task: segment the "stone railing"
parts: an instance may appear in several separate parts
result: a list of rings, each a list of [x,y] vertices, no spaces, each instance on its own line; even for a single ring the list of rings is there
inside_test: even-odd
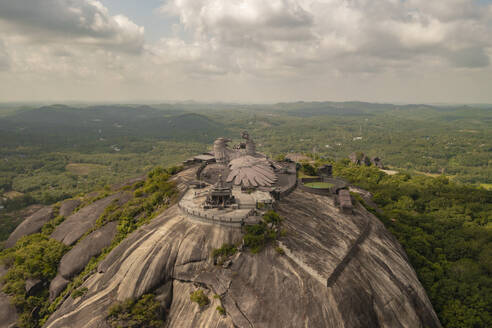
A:
[[[255,214],[255,210],[251,209],[245,216],[239,218],[235,218],[229,217],[225,215],[214,215],[206,212],[206,210],[193,210],[185,207],[178,203],[179,208],[191,218],[199,221],[216,224],[223,226],[233,227],[240,228],[243,224],[245,219]]]

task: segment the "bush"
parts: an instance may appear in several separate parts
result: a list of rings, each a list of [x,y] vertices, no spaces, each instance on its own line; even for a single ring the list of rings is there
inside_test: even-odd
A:
[[[304,174],[308,176],[316,176],[316,169],[311,164],[307,163],[302,163],[301,165],[301,169]]]
[[[44,314],[42,310],[44,304],[48,302],[49,291],[43,288],[32,295],[27,295],[25,288],[25,281],[28,279],[40,279],[43,284],[49,285],[49,283],[56,275],[59,261],[68,248],[63,244],[42,234],[33,234],[20,239],[13,248],[2,251],[0,255],[0,261],[9,269],[2,279],[4,284],[2,291],[10,296],[20,315],[19,322],[19,326],[24,327],[36,327],[38,321]]]
[[[284,249],[278,246],[276,247],[275,248],[276,252],[281,255],[285,255],[285,253]]]
[[[224,244],[221,248],[213,250],[212,254],[213,260],[214,258],[214,263],[216,263],[219,265],[223,264],[226,258],[227,258],[234,255],[237,251],[237,247],[235,245],[231,244]]]
[[[75,299],[82,296],[86,294],[88,290],[88,288],[84,287],[77,289],[76,290],[72,292],[71,296],[74,300]]]
[[[111,327],[116,328],[124,327],[131,328],[139,328],[141,327],[156,328],[164,326],[164,312],[159,302],[155,298],[155,294],[147,294],[142,296],[139,300],[135,300],[131,299],[124,302],[115,304],[110,307],[106,320]]]
[[[269,243],[278,239],[281,234],[280,227],[282,219],[275,211],[269,211],[265,213],[261,221],[254,225],[246,225],[245,228],[246,232],[243,238],[244,245],[249,248],[251,252],[255,254],[259,252]]]
[[[193,302],[195,302],[202,308],[206,306],[210,303],[209,299],[202,289],[199,289],[191,293],[190,294],[190,300]]]
[[[221,315],[225,316],[226,314],[226,313],[225,309],[221,306],[217,306],[216,309],[219,313]]]

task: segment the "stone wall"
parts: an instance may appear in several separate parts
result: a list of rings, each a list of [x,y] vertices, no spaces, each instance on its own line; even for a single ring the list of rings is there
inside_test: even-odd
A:
[[[242,218],[238,219],[234,219],[230,217],[225,216],[213,215],[209,214],[204,211],[191,210],[184,207],[178,204],[179,208],[190,218],[198,221],[215,224],[228,227],[241,228],[245,219],[251,216],[254,216],[255,210],[253,209],[250,210],[247,215]]]
[[[202,172],[208,164],[208,163],[204,162],[206,163],[202,163],[198,169],[197,168],[196,175],[196,179],[199,180],[200,180],[200,177]]]

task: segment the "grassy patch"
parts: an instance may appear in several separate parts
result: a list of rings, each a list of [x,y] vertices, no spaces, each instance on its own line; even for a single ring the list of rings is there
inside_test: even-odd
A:
[[[308,183],[303,184],[307,187],[317,189],[328,189],[335,186],[333,185],[335,184],[324,182],[312,182]]]
[[[22,197],[24,194],[20,192],[16,191],[10,191],[5,193],[4,192],[3,197],[4,197],[8,199],[14,199],[20,197]]]
[[[124,327],[129,328],[136,328],[143,327],[154,328],[163,327],[164,323],[164,312],[159,303],[155,298],[155,295],[151,294],[147,294],[136,300],[131,299],[124,302],[115,304],[110,307],[106,320],[111,327],[116,328]]]
[[[261,221],[254,225],[249,225],[245,226],[246,232],[243,238],[244,245],[251,250],[251,252],[255,254],[259,252],[268,244],[278,239],[281,235],[280,226],[282,219],[276,212],[272,211],[268,211],[263,217]]]
[[[276,252],[281,255],[285,255],[285,253],[284,249],[278,246],[276,247],[275,248]]]
[[[216,309],[219,313],[219,314],[224,316],[226,315],[226,311],[225,311],[224,307],[220,306],[217,306]]]
[[[208,305],[210,302],[209,298],[207,296],[202,289],[199,289],[191,293],[190,294],[190,300],[193,302],[195,302],[202,308]]]
[[[47,285],[56,276],[58,264],[62,256],[68,249],[65,245],[40,233],[24,237],[19,240],[14,247],[3,251],[0,255],[0,260],[8,269],[7,273],[2,279],[4,285],[2,290],[10,296],[11,300],[20,314],[18,324],[21,327],[37,327],[39,318],[44,315],[43,308],[44,304],[48,303],[49,291],[44,288],[31,294],[27,294],[25,288],[25,283],[27,279],[39,279],[43,283]]]
[[[84,287],[77,289],[76,290],[72,292],[71,296],[74,300],[75,299],[82,296],[86,294],[88,290],[88,288]]]
[[[492,190],[492,183],[484,183],[480,184],[480,186],[488,190]]]
[[[237,252],[237,248],[235,245],[231,244],[224,244],[221,248],[213,250],[212,254],[214,261],[217,265],[222,265],[225,261],[227,258],[232,256]]]
[[[69,172],[76,175],[88,175],[91,173],[97,171],[106,170],[109,168],[106,166],[97,164],[81,163],[71,163],[66,165],[65,169]]]

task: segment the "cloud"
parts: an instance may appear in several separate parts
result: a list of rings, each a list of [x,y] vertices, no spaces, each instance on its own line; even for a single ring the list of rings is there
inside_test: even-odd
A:
[[[10,66],[10,57],[8,53],[7,52],[4,42],[0,39],[0,71],[4,71],[8,69]]]
[[[381,70],[397,69],[404,64],[412,66],[429,63],[459,67],[485,67],[490,65],[486,49],[492,46],[492,30],[491,7],[471,0],[450,0],[442,3],[422,0],[382,0],[378,1],[358,0],[276,0],[269,1],[255,0],[170,0],[160,9],[163,13],[178,17],[193,46],[193,53],[201,53],[199,61],[213,65],[216,57],[228,56],[223,66],[223,72],[240,70],[244,74],[268,74],[281,75],[311,72],[324,74],[328,71],[337,72],[377,72]],[[166,53],[173,54],[173,47],[166,47]],[[160,44],[168,45],[175,41],[168,40]],[[178,51],[183,51],[184,44],[180,44]]]
[[[144,29],[126,16],[113,14],[98,0],[0,0],[0,100],[14,97],[88,99],[128,98],[135,99],[158,98],[248,101],[259,100],[333,99],[400,100],[412,98],[411,89],[423,99],[444,100],[451,96],[462,100],[462,93],[492,101],[485,88],[490,85],[492,45],[492,5],[474,0],[448,0],[444,1],[408,0],[166,0],[158,11],[167,25],[175,23],[160,41],[146,41]],[[142,12],[148,3],[142,0]]]
[[[69,43],[77,45],[94,46],[120,51],[131,52],[140,52],[144,45],[144,28],[138,26],[126,17],[121,15],[111,16],[106,8],[99,1],[85,0],[44,0],[40,1],[22,0],[0,0],[0,26],[11,34],[18,34],[32,42]]]
[[[452,63],[458,67],[471,68],[476,68],[485,67],[490,64],[490,60],[488,56],[483,49],[479,48],[475,48],[467,48],[456,51],[448,54],[449,59]]]

